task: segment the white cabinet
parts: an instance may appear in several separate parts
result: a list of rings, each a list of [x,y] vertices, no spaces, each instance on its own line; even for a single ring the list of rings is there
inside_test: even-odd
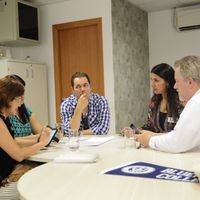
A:
[[[16,74],[23,78],[26,83],[25,90],[25,104],[32,109],[32,110],[36,115],[39,120],[43,123],[48,123],[48,101],[47,74],[47,69],[45,64],[41,63],[27,61],[17,60],[5,59],[7,60],[0,60],[0,78],[4,77],[4,76],[12,74]]]

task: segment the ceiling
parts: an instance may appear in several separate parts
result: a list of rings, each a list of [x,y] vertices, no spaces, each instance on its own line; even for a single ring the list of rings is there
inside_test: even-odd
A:
[[[200,5],[200,0],[127,0],[143,10],[147,11],[148,12],[153,12],[158,11],[165,10],[176,7],[185,6],[191,5],[199,3]],[[27,1],[34,3],[38,5],[42,5],[56,3],[66,1],[70,1],[68,0],[27,0]],[[85,0],[81,0],[83,1]]]
[[[171,8],[185,6],[192,5],[200,3],[200,0],[127,0],[130,2],[139,7],[143,10],[147,11],[148,12],[152,12],[164,10],[171,9]]]
[[[24,0],[32,3],[33,3],[40,6],[40,5],[51,4],[58,3],[59,2],[70,1],[68,0]]]

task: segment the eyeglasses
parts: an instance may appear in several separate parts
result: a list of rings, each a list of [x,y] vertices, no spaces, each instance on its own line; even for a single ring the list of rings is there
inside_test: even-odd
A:
[[[21,100],[22,102],[22,97],[15,97],[14,100],[15,100],[19,103]]]

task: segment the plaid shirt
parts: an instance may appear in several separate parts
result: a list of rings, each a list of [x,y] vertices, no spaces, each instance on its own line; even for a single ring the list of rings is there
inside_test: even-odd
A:
[[[90,95],[88,107],[88,111],[86,114],[86,116],[89,128],[94,134],[98,135],[102,135],[107,134],[109,129],[110,123],[110,112],[107,100],[105,99],[106,98],[95,93],[91,93]],[[70,127],[69,123],[74,114],[75,109],[77,104],[77,98],[73,95],[71,95],[62,102],[60,110],[61,110],[61,115],[64,131],[67,132]],[[80,129],[84,129],[83,118],[81,116]]]

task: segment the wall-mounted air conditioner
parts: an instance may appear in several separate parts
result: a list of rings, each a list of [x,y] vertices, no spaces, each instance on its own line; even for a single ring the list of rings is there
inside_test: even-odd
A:
[[[178,31],[183,31],[187,30],[200,29],[200,5],[194,5],[196,6],[183,7],[179,8],[175,8],[174,19],[175,26]]]

